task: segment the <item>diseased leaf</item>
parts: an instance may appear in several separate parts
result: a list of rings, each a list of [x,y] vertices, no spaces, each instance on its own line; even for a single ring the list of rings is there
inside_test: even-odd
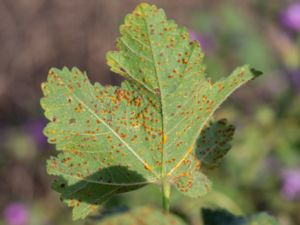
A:
[[[201,166],[211,169],[217,167],[220,161],[225,154],[229,151],[231,147],[230,142],[232,140],[235,129],[233,125],[228,125],[226,120],[223,119],[211,124],[202,130],[201,134],[196,143],[196,149],[195,151],[198,159],[201,160]]]
[[[98,224],[100,225],[155,225],[187,225],[181,219],[174,215],[169,214],[165,214],[160,211],[153,208],[145,207],[141,208],[138,208],[131,211],[124,213],[119,214],[121,215],[115,215],[111,217],[109,217],[103,220],[104,221]]]
[[[216,210],[206,209],[202,209],[202,215],[204,223],[204,225],[279,225],[274,218],[269,215],[266,213],[261,213],[250,216],[243,217],[241,216],[236,216],[224,210],[220,209]]]
[[[48,162],[48,173],[61,177],[54,186],[68,205],[74,207],[73,214],[74,219],[83,218],[109,197],[115,194],[137,189],[150,183],[162,184],[167,181],[176,186],[178,190],[192,197],[198,197],[209,191],[210,182],[200,171],[201,163],[209,167],[216,165],[219,157],[228,151],[228,142],[232,136],[225,124],[213,125],[204,135],[211,134],[211,139],[200,135],[216,109],[238,87],[257,76],[258,72],[247,66],[239,67],[226,79],[213,83],[206,79],[202,52],[198,42],[190,42],[188,32],[183,28],[179,28],[172,20],[167,20],[163,10],[143,3],[136,8],[133,13],[128,15],[120,29],[121,35],[117,42],[118,51],[107,53],[107,62],[113,71],[127,78],[120,87],[103,86],[98,83],[91,84],[86,74],[77,69],[50,69],[47,82],[41,84],[44,96],[40,102],[50,122],[44,130],[49,142],[56,145],[57,150],[62,151],[57,157],[52,157]],[[200,145],[198,140],[206,140],[208,144]]]

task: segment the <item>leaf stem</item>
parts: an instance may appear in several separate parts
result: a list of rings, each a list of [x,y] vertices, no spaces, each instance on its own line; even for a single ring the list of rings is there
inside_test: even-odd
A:
[[[170,200],[171,186],[169,182],[165,179],[162,184],[162,196],[163,210],[167,213],[169,213],[170,205]]]

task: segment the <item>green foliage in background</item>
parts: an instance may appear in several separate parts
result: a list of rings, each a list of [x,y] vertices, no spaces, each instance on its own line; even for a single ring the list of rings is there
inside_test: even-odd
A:
[[[258,213],[260,214],[245,217],[239,216],[235,216],[232,214],[226,211],[221,209],[217,210],[203,209],[202,212],[203,219],[204,223],[204,225],[279,225],[275,220],[275,219],[265,213]]]
[[[212,57],[207,57],[206,62],[208,66],[208,70],[209,74],[212,79],[218,79],[223,76],[224,71],[228,71],[233,66],[232,62],[239,63],[247,63],[254,65],[265,73],[269,73],[276,65],[276,60],[272,57],[269,56],[275,53],[273,53],[264,36],[257,26],[257,21],[249,15],[250,13],[244,10],[238,10],[229,3],[225,1],[218,3],[219,7],[213,12],[202,9],[201,13],[196,14],[193,19],[193,23],[195,27],[195,32],[199,32],[203,37],[204,45],[207,45],[207,53]]]
[[[106,218],[104,218],[102,222],[97,225],[131,225],[135,224],[148,225],[186,225],[186,223],[184,222],[178,217],[174,215],[161,213],[161,210],[156,209],[149,207],[141,207],[128,212],[116,214],[116,215]]]

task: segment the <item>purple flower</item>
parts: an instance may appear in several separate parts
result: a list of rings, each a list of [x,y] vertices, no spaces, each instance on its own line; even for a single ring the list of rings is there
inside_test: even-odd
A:
[[[10,204],[5,208],[4,213],[4,218],[7,224],[10,225],[24,225],[28,224],[29,217],[28,212],[26,208],[23,204],[18,202],[15,202]]]
[[[46,124],[47,123],[43,120],[34,120],[29,122],[25,125],[25,129],[29,134],[34,139],[37,144],[41,146],[47,143],[47,139],[43,134],[43,130]]]
[[[293,71],[290,73],[291,78],[293,82],[299,91],[300,89],[300,69]]]
[[[282,173],[282,179],[283,183],[281,192],[284,197],[289,200],[294,200],[298,197],[300,196],[300,168],[296,168],[298,169],[291,169],[287,170]]]
[[[195,41],[200,41],[201,38],[199,34],[193,31],[191,31],[189,32],[191,41],[197,40]]]
[[[282,24],[286,26],[288,28],[295,31],[300,31],[300,2],[292,4],[282,13],[281,20]]]
[[[200,34],[193,31],[191,31],[189,32],[190,36],[190,40],[193,41],[198,41],[200,43],[201,47],[205,53],[207,53],[211,50],[213,46],[213,42],[212,39],[206,36],[200,35]]]

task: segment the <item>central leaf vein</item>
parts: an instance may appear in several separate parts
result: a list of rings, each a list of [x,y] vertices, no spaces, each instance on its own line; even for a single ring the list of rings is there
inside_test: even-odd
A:
[[[158,86],[159,88],[160,94],[159,98],[160,102],[161,115],[162,127],[163,134],[161,137],[162,148],[161,161],[161,176],[164,177],[165,173],[165,168],[164,161],[166,157],[165,153],[164,144],[163,138],[165,134],[164,119],[165,119],[164,112],[164,108],[163,110],[164,105],[163,94],[163,90],[161,87],[161,85],[158,73],[157,63],[155,57],[153,49],[153,45],[152,41],[150,37],[150,31],[149,33],[148,23],[146,17],[146,15],[142,7],[141,6],[141,10],[143,14],[143,16],[142,16],[145,26],[150,47],[152,59],[153,59],[154,68]]]

